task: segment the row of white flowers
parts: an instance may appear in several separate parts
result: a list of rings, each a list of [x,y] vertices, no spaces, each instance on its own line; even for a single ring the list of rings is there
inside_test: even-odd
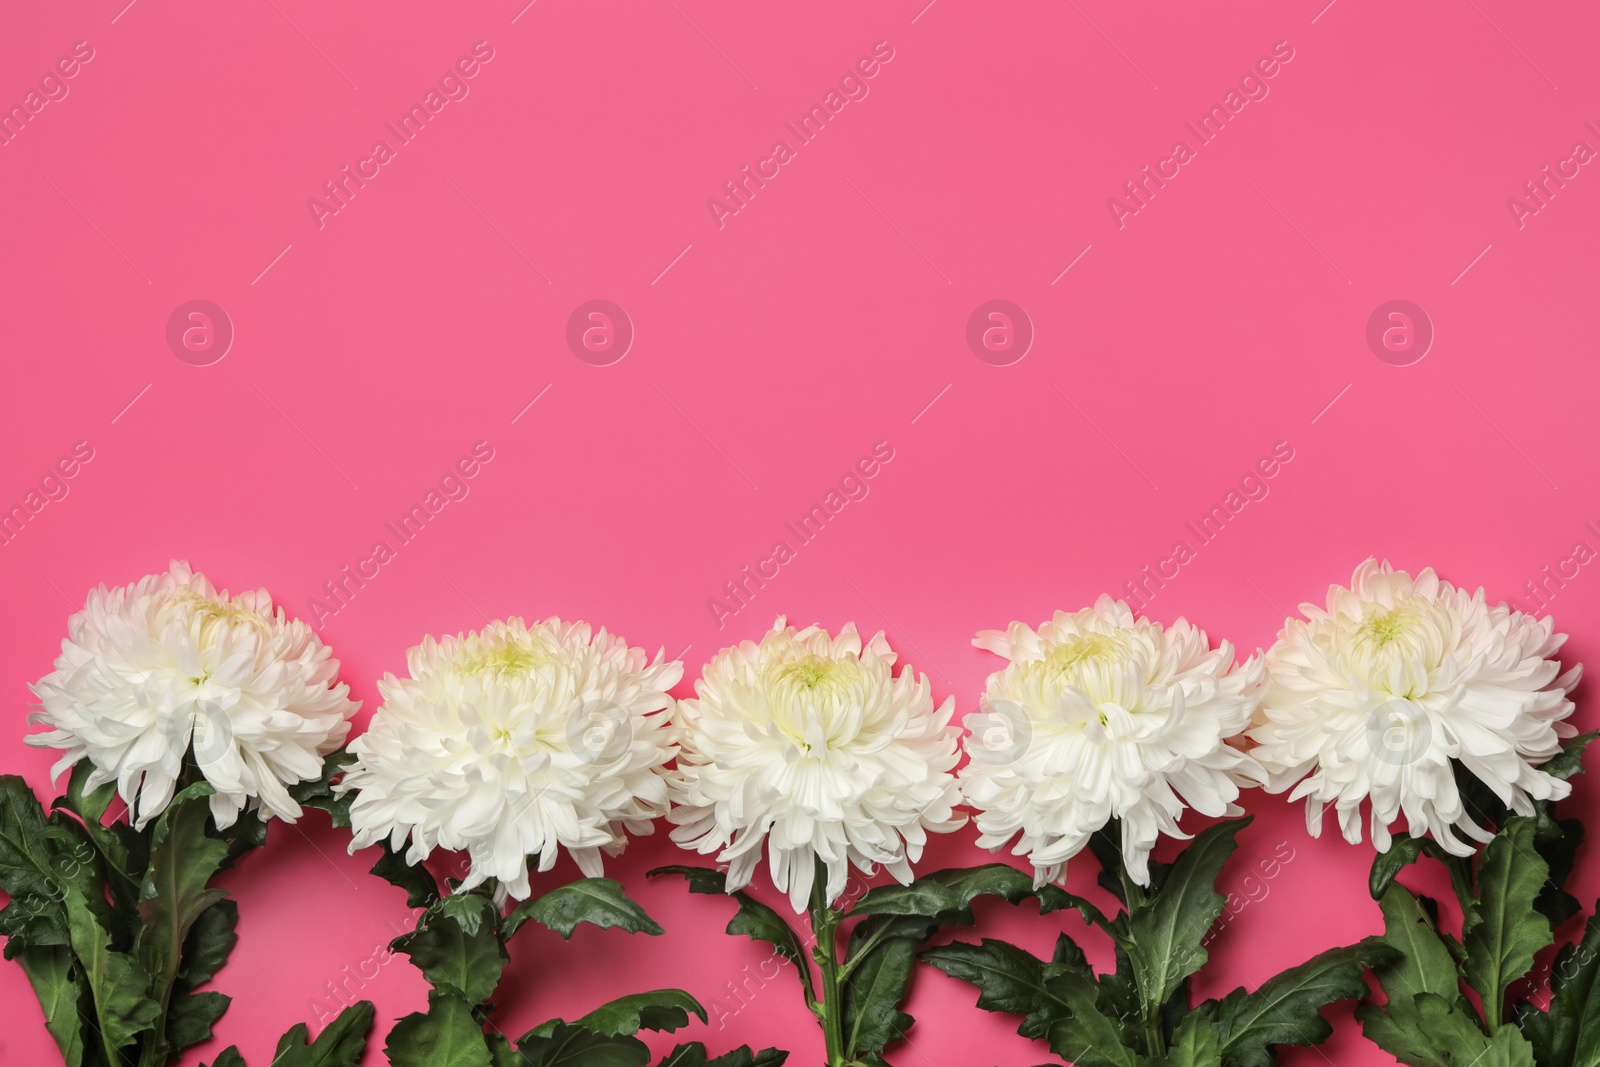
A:
[[[1129,876],[1146,884],[1148,855],[1161,835],[1183,838],[1182,814],[1235,815],[1245,787],[1304,797],[1313,835],[1331,803],[1347,840],[1360,842],[1364,804],[1375,846],[1386,850],[1396,822],[1462,855],[1486,837],[1456,789],[1456,768],[1476,776],[1518,813],[1570,789],[1538,769],[1575,730],[1567,723],[1580,667],[1562,674],[1553,626],[1423,572],[1414,578],[1369,560],[1320,607],[1305,604],[1266,653],[1237,663],[1234,649],[1181,619],[1164,628],[1109,597],[1041,624],[981,632],[973,643],[1006,659],[962,728],[953,724],[954,698],[935,705],[927,676],[902,667],[883,636],[778,625],[762,638],[719,651],[694,683],[695,697],[673,700],[683,667],[582,622],[504,620],[463,636],[428,639],[408,653],[408,677],[381,680],[382,705],[349,748],[357,757],[339,788],[354,792],[352,850],[383,840],[418,863],[437,848],[469,853],[466,889],[490,879],[514,898],[529,895],[529,858],[547,871],[565,848],[587,875],[664,816],[677,843],[728,864],[728,889],[748,885],[765,847],[773,883],[803,912],[820,859],[830,904],[844,890],[850,864],[909,882],[930,833],[950,833],[974,810],[980,845],[1028,857],[1039,883],[1058,879],[1095,831],[1118,819]],[[344,745],[356,709],[328,649],[304,623],[288,619],[263,590],[231,597],[180,563],[124,589],[97,589],[74,617],[53,673],[38,682],[35,745],[65,750],[56,770],[91,759],[90,787],[113,780],[139,826],[161,813],[188,765],[214,784],[213,815],[225,827],[247,806],[290,822],[301,813],[284,786],[319,776],[323,757]]]

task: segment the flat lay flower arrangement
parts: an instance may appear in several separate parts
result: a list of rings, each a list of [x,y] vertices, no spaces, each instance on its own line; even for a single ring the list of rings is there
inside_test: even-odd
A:
[[[1438,578],[1367,561],[1319,607],[1305,604],[1266,652],[1243,657],[1182,619],[1163,626],[1109,597],[1041,623],[980,632],[973,643],[1003,660],[964,717],[878,635],[788,625],[716,653],[680,700],[683,666],[583,622],[503,620],[466,635],[425,638],[407,654],[406,676],[379,681],[380,705],[362,734],[349,738],[356,710],[328,647],[259,591],[230,596],[181,563],[125,588],[93,590],[35,693],[33,745],[59,750],[64,792],[46,807],[19,776],[0,776],[0,935],[35,990],[44,1022],[68,1067],[156,1067],[207,1041],[232,1000],[225,969],[240,914],[216,876],[251,867],[272,826],[320,808],[419,916],[393,944],[430,985],[426,1008],[396,1021],[380,1054],[396,1067],[778,1067],[789,1052],[682,1041],[658,1060],[641,1035],[692,1030],[708,1010],[683,988],[620,988],[582,1014],[505,1033],[500,980],[530,922],[569,939],[580,924],[646,939],[663,931],[604,864],[662,821],[688,856],[649,875],[698,895],[728,897],[728,934],[758,940],[794,969],[796,992],[819,1025],[827,1067],[889,1065],[915,1023],[904,1004],[918,973],[941,972],[974,988],[977,1010],[1007,1014],[1041,1052],[1080,1067],[1271,1067],[1283,1046],[1316,1045],[1333,1033],[1323,1008],[1351,1000],[1364,1037],[1411,1067],[1600,1067],[1600,924],[1565,887],[1581,853],[1585,825],[1563,806],[1592,736],[1570,725],[1580,668],[1559,662],[1564,636],[1534,618]],[[1319,835],[1330,809],[1345,840],[1372,850],[1369,889],[1382,925],[1356,944],[1319,944],[1309,928],[1301,961],[1256,986],[1201,1000],[1193,990],[1228,900],[1216,884],[1248,836],[1247,789],[1305,801],[1308,833]],[[319,1030],[289,1019],[271,1067],[352,1067],[365,1058],[376,1007],[360,1001]],[[999,906],[1027,907],[1057,938],[1047,959],[975,929]],[[971,820],[980,846],[1016,858],[964,869],[922,870],[929,835],[959,833]],[[1437,865],[1454,893],[1443,906],[1400,880],[1415,864]],[[1102,894],[1091,900],[1065,889],[1066,870],[1093,862]],[[748,891],[762,863],[787,906],[769,907]],[[423,863],[439,853],[462,856],[457,878],[437,879]],[[563,852],[583,877],[544,885]],[[209,1067],[244,1067],[235,1047],[210,1057]],[[1163,837],[1184,842],[1167,863],[1151,855]],[[851,894],[852,870],[879,883]],[[559,950],[539,963],[559,973]]]

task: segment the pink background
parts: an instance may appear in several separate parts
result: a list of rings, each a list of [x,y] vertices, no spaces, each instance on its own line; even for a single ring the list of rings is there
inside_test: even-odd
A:
[[[697,665],[775,617],[886,629],[899,652],[968,711],[995,659],[969,646],[973,631],[1081,605],[1156,566],[1278,441],[1294,459],[1149,602],[1153,618],[1188,617],[1248,650],[1270,642],[1283,616],[1373,553],[1508,597],[1598,539],[1592,310],[1600,182],[1588,165],[1520,228],[1506,201],[1600,125],[1595,13],[1580,4],[1287,2],[992,4],[955,0],[758,5],[710,0],[473,0],[452,5],[84,1],[10,6],[0,17],[0,103],[17,103],[79,40],[95,55],[0,153],[4,378],[0,399],[0,506],[15,506],[77,441],[94,457],[0,552],[2,763],[48,793],[48,755],[22,747],[29,682],[47,672],[68,616],[95,582],[125,583],[181,557],[231,589],[262,585],[298,614],[479,440],[494,460],[323,627],[367,718],[379,678],[420,638],[509,614],[581,616]],[[681,985],[725,1010],[676,1037],[780,1045],[815,1064],[821,1039],[787,975],[733,1015],[725,986],[766,954],[721,932],[732,905],[643,880],[643,870],[683,856],[660,834],[610,868],[669,930],[665,937],[523,934],[501,999],[507,1032],[649,985]],[[215,987],[237,997],[202,1059],[235,1041],[255,1065],[346,969],[360,970],[408,914],[317,814],[274,837],[229,884],[242,905],[241,944]],[[1255,796],[1256,821],[1223,881],[1232,892],[1280,847],[1295,854],[1219,938],[1200,992],[1214,995],[1379,928],[1365,885],[1371,847],[1306,838],[1300,808]],[[1050,1057],[973,1004],[974,989],[924,969],[909,1007],[918,1020],[897,1064],[1021,1067]],[[494,50],[468,87],[320,230],[307,203],[480,40]],[[770,146],[880,40],[894,50],[868,88],[720,229],[706,201]],[[1294,51],[1255,100],[1119,230],[1106,200],[1153,164],[1278,41]],[[895,458],[739,612],[718,620],[709,604],[881,440]],[[56,1061],[20,968],[0,965],[0,1060],[21,1065]],[[1403,368],[1378,360],[1364,339],[1369,314],[1395,297],[1421,304],[1437,332],[1426,358]],[[589,366],[565,344],[568,315],[594,297],[625,308],[637,337],[620,363]],[[969,314],[993,297],[1021,305],[1037,334],[1020,363],[989,366],[964,341]],[[172,310],[197,297],[225,308],[237,339],[213,366],[180,362],[164,339]],[[1550,600],[1576,660],[1600,649],[1599,577],[1582,566]],[[365,984],[384,1029],[424,1003],[424,983],[402,958]],[[984,909],[983,932],[1044,947],[1074,920]],[[1344,1006],[1328,1057],[1342,1065],[1391,1062],[1361,1040]],[[982,862],[970,827],[934,847],[926,866]],[[1586,900],[1600,887],[1591,848],[1575,881]]]

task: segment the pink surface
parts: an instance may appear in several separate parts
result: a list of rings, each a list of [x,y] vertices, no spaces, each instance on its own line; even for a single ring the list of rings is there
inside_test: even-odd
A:
[[[1164,568],[1149,614],[1192,619],[1248,649],[1270,642],[1282,616],[1373,553],[1508,597],[1564,568],[1549,603],[1578,660],[1600,652],[1600,579],[1573,546],[1600,548],[1592,314],[1600,199],[1596,14],[1579,3],[1386,5],[1357,0],[1137,5],[921,1],[760,5],[704,0],[474,0],[452,5],[95,1],[11,6],[0,18],[0,102],[24,107],[0,150],[5,389],[0,390],[0,505],[39,508],[0,548],[2,761],[48,794],[49,755],[22,747],[29,694],[91,584],[129,582],[179,556],[232,589],[260,585],[323,629],[370,716],[376,680],[419,638],[509,614],[580,616],[697,664],[785,612],[795,621],[887,628],[894,647],[969,711],[995,659],[969,646],[975,629],[1038,620]],[[254,1064],[350,970],[388,1022],[424,1003],[422,980],[378,951],[406,922],[405,905],[317,814],[274,837],[234,878],[243,940],[216,987],[237,997],[203,1058],[236,1041]],[[648,985],[682,985],[721,1010],[679,1037],[788,1046],[802,1066],[820,1059],[820,1037],[787,976],[735,1002],[726,988],[766,954],[721,932],[732,906],[641,875],[682,855],[660,834],[611,866],[669,931],[662,937],[523,935],[502,996],[507,1030]],[[1307,839],[1299,807],[1255,796],[1256,821],[1223,879],[1237,894],[1271,857],[1293,853],[1217,939],[1202,993],[1222,992],[1381,925],[1364,888],[1371,847]],[[897,1064],[1021,1067],[1049,1055],[976,1008],[972,988],[925,969],[909,1008],[919,1019]],[[479,441],[493,458],[335,612],[312,601],[381,539]],[[56,1062],[21,970],[0,965],[0,1061]],[[787,529],[876,448],[893,454],[808,544]],[[1395,350],[1368,348],[1368,317],[1396,298],[1424,308],[1434,339]],[[221,306],[235,336],[197,351],[168,348],[168,318],[191,299]],[[597,298],[626,310],[632,345],[599,326],[581,360],[566,342],[573,310]],[[1045,947],[1064,920],[984,909],[984,932]],[[968,348],[968,317],[991,299],[1011,301],[1012,347]],[[427,127],[405,144],[389,128],[477,47],[472,77],[446,78]],[[1391,1062],[1361,1040],[1343,1007],[1328,1058],[1343,1065]],[[1206,543],[1190,527],[1241,482],[1252,498]],[[787,128],[837,88],[840,110],[808,144]],[[927,865],[981,862],[970,827],[934,848]],[[770,576],[745,604],[713,602],[747,565]],[[341,206],[322,192],[347,167],[368,177]],[[748,167],[769,177],[741,204],[722,189]],[[1230,121],[1208,144],[1189,128],[1217,104]],[[27,97],[79,41],[92,57]],[[75,448],[93,455],[65,482],[46,477]],[[1269,481],[1245,479],[1274,450],[1293,453]],[[1592,847],[1576,881],[1584,900],[1600,886]]]

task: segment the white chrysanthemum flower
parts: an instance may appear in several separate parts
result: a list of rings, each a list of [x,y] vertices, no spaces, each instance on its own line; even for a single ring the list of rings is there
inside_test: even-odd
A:
[[[1481,842],[1490,839],[1456,789],[1454,763],[1478,778],[1517,814],[1533,814],[1532,800],[1559,800],[1570,793],[1569,784],[1535,769],[1558,752],[1561,740],[1577,732],[1564,721],[1575,708],[1567,695],[1580,679],[1581,666],[1561,675],[1556,654],[1567,638],[1553,632],[1552,622],[1486,603],[1483,589],[1469,594],[1424,569],[1416,578],[1370,559],[1356,569],[1350,589],[1332,585],[1325,610],[1302,604],[1305,620],[1289,619],[1268,656],[1268,689],[1250,736],[1258,743],[1253,752],[1272,776],[1268,788],[1279,792],[1298,782],[1289,799],[1307,798],[1308,830],[1319,835],[1325,806],[1333,802],[1346,840],[1361,841],[1361,803],[1369,799],[1371,835],[1380,852],[1390,847],[1390,827],[1403,812],[1412,835],[1430,834],[1453,855],[1472,855],[1473,845],[1456,838],[1455,830]]]
[[[349,745],[359,759],[347,772],[339,788],[358,791],[351,809],[353,851],[386,838],[396,852],[411,838],[407,862],[419,863],[436,848],[468,851],[471,865],[463,891],[494,877],[513,898],[529,896],[528,857],[537,853],[540,872],[552,868],[564,846],[587,876],[603,874],[601,851],[615,855],[626,845],[626,833],[649,834],[652,820],[666,813],[668,798],[660,770],[677,753],[668,692],[682,676],[682,663],[649,657],[614,634],[554,618],[530,627],[513,617],[467,635],[425,640],[407,653],[409,678],[387,677],[378,684],[383,700],[367,731]]]
[[[291,822],[302,812],[284,786],[320,777],[324,757],[342,745],[359,704],[348,699],[348,686],[337,680],[339,662],[305,622],[288,619],[264,589],[231,596],[176,560],[169,571],[111,591],[102,586],[90,592],[85,609],[73,615],[54,670],[31,688],[41,703],[29,720],[55,729],[26,738],[28,745],[66,749],[53,775],[87,757],[95,767],[86,784],[91,789],[114,780],[140,829],[166,808],[189,760],[216,789],[209,802],[217,826],[227,828],[247,804]]]
[[[798,913],[806,910],[818,858],[827,866],[826,896],[830,905],[845,890],[850,861],[866,874],[881,864],[901,883],[909,883],[929,832],[950,832],[966,821],[953,812],[961,797],[952,770],[958,758],[952,699],[935,709],[928,680],[907,668],[894,677],[895,655],[880,632],[864,645],[853,623],[833,637],[815,625],[798,631],[781,618],[759,643],[745,642],[718,652],[695,685],[697,698],[680,700],[675,718],[682,730],[682,750],[671,776],[673,838],[684,846],[729,862],[725,885],[730,892],[749,884],[765,840],[773,882]]]
[[[1212,817],[1237,814],[1241,786],[1260,782],[1260,769],[1250,757],[1227,743],[1247,727],[1259,697],[1263,668],[1258,656],[1237,667],[1233,648],[1226,642],[1213,651],[1205,633],[1180,618],[1170,629],[1134,615],[1127,604],[1102,595],[1091,609],[1058,614],[1035,630],[1023,624],[977,634],[973,644],[1008,658],[1011,664],[989,677],[980,712],[967,717],[969,761],[959,774],[966,799],[976,810],[980,845],[995,850],[1017,837],[1013,853],[1030,857],[1038,885],[1061,878],[1066,865],[1112,817],[1120,820],[1124,863],[1138,884],[1149,884],[1148,857],[1160,834],[1187,839],[1177,823],[1186,806]]]

